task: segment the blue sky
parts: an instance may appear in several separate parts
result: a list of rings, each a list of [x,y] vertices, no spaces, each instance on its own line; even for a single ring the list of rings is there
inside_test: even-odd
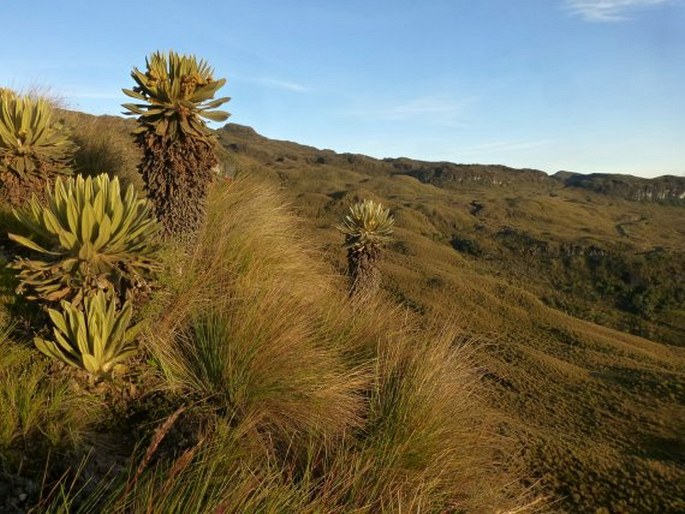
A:
[[[666,174],[685,175],[685,0],[256,0],[203,2],[155,1],[0,0],[4,43],[0,48],[0,84],[16,88],[48,88],[70,107],[93,113],[119,114],[125,98],[119,89],[133,86],[129,73],[133,66],[143,67],[146,54],[171,48],[206,58],[219,76],[229,79],[222,93],[233,98],[226,106],[233,122],[248,125],[267,136],[320,147],[384,157],[400,156],[467,163],[496,163],[554,171],[612,172],[651,176]]]

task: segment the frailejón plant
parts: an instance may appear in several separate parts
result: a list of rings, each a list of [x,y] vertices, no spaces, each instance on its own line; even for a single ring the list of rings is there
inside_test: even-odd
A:
[[[11,265],[19,271],[20,284],[17,291],[30,299],[52,302],[67,300],[77,305],[86,297],[98,291],[104,292],[107,296],[121,302],[146,288],[150,277],[161,267],[155,257],[159,247],[155,240],[160,227],[155,219],[148,201],[139,198],[131,184],[123,196],[118,179],[102,174],[96,177],[57,179],[52,190],[47,191],[47,205],[42,205],[34,196],[27,210],[15,210],[15,216],[26,230],[26,235],[8,234],[12,240],[38,253],[40,259],[18,258]]]
[[[83,310],[66,301],[61,302],[61,312],[52,308],[48,312],[53,324],[53,340],[35,337],[33,342],[39,350],[49,356],[63,361],[75,367],[81,368],[93,375],[97,376],[111,372],[115,366],[134,354],[136,350],[134,343],[139,325],[128,329],[132,314],[132,305],[127,301],[118,312],[115,301],[107,299],[105,293],[101,291],[92,296],[84,299]]]
[[[203,60],[169,51],[168,54],[156,52],[146,59],[146,72],[134,68],[131,75],[137,85],[132,89],[123,89],[123,93],[139,101],[122,105],[127,109],[125,114],[138,116],[137,143],[144,149],[144,156],[140,168],[148,196],[154,203],[155,211],[167,234],[177,236],[192,236],[203,223],[207,190],[218,162],[215,152],[216,137],[206,125],[204,119],[220,122],[227,119],[230,114],[216,109],[230,99],[226,97],[214,99],[217,90],[225,84],[225,79],[214,80],[212,68]]]
[[[30,198],[32,193],[40,195],[44,190],[46,184],[57,176],[71,174],[70,165],[77,147],[69,140],[60,124],[53,122],[53,111],[48,101],[41,98],[18,95],[9,89],[0,89],[0,196],[13,205],[20,205]]]
[[[374,291],[378,287],[380,280],[379,270],[377,264],[383,245],[392,239],[394,219],[390,214],[389,209],[385,209],[380,203],[376,203],[371,200],[365,200],[351,206],[338,228],[345,236],[345,245],[347,249],[348,267],[350,279],[350,294],[353,296]]]

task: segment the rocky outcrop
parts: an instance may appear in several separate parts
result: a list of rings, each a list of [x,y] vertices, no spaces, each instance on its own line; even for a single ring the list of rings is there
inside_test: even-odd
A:
[[[553,178],[562,182],[568,187],[587,189],[598,193],[634,201],[658,202],[685,205],[685,177],[680,177],[668,175],[650,179],[642,178],[629,175],[607,174],[596,173],[587,175],[562,171],[556,173]]]
[[[445,188],[471,184],[478,185],[505,186],[518,183],[542,183],[551,179],[543,171],[531,169],[516,169],[501,165],[457,164],[446,162],[426,162],[403,158],[398,159],[384,159],[384,162],[391,164],[394,173],[408,175],[418,179],[422,182]]]

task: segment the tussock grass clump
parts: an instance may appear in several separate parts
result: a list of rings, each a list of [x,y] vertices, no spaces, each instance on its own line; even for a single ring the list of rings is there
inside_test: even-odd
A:
[[[348,333],[350,337],[361,336],[366,342],[375,341],[374,371],[362,428],[332,452],[317,456],[324,471],[317,492],[330,512],[504,512],[518,508],[523,512],[536,512],[544,503],[520,486],[521,469],[513,457],[513,441],[498,434],[497,428],[504,420],[486,407],[486,400],[475,364],[475,347],[456,345],[456,334],[450,329],[416,329],[414,321],[407,319],[404,314],[379,302],[356,313],[362,319]],[[370,320],[386,318],[374,329]],[[370,350],[358,340],[361,355]]]
[[[46,359],[36,356],[27,345],[14,342],[9,337],[10,329],[4,329],[0,335],[0,426],[0,460],[6,473],[15,467],[33,463],[32,456],[45,450],[71,446],[82,438],[83,433],[95,420],[98,414],[97,406],[90,397],[74,394],[64,377],[51,376]],[[27,473],[37,473],[43,470],[31,469]]]
[[[358,393],[364,381],[363,373],[346,368],[337,350],[317,343],[316,336],[292,309],[298,307],[291,302],[280,303],[278,291],[271,290],[261,295],[255,294],[204,313],[192,315],[188,328],[177,334],[174,346],[159,354],[170,383],[209,398],[231,416],[254,418],[261,429],[267,429],[284,445],[293,444],[293,439],[308,434],[330,437],[359,424],[358,414],[361,409],[361,399]]]
[[[274,189],[252,179],[242,178],[229,185],[218,184],[209,191],[207,219],[205,227],[192,247],[169,250],[170,274],[162,278],[169,292],[157,302],[159,319],[155,331],[161,339],[187,321],[189,314],[209,309],[226,300],[227,294],[239,287],[260,291],[272,288],[280,289],[280,301],[285,304],[290,297],[301,303],[301,309],[291,315],[311,316],[313,312],[308,307],[321,303],[336,286],[327,278],[328,271],[313,251],[313,245],[308,248],[299,232],[300,227]]]
[[[210,218],[196,248],[179,268],[183,272],[170,279],[176,281],[150,343],[151,352],[157,357],[170,386],[211,401],[230,416],[255,419],[257,431],[268,430],[272,441],[285,448],[300,445],[298,438],[335,436],[359,425],[362,402],[361,392],[366,381],[364,370],[347,366],[340,350],[327,335],[316,302],[322,307],[323,293],[331,288],[315,270],[321,267],[300,248],[294,236],[292,220],[269,189],[246,180],[220,189],[210,199]]]
[[[362,306],[347,298],[343,277],[332,277],[302,240],[302,231],[272,189],[251,179],[242,178],[228,185],[220,185],[210,194],[207,224],[195,247],[179,261],[166,280],[170,286],[147,343],[156,357],[170,389],[211,406],[216,417],[243,429],[242,454],[249,454],[253,473],[260,477],[276,472],[280,479],[267,481],[269,494],[287,484],[288,509],[283,511],[304,512],[494,511],[524,504],[525,492],[510,471],[505,441],[495,435],[496,417],[483,406],[478,377],[468,349],[455,347],[456,334],[450,331],[420,330],[406,313],[377,296],[368,297]],[[265,483],[255,479],[257,489]]]

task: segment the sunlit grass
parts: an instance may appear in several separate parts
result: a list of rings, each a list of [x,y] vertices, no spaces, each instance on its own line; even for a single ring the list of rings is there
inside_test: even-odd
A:
[[[622,241],[615,228],[632,208],[654,221],[629,226],[635,246],[682,245],[677,213],[660,206],[634,206],[618,200],[611,205],[557,188],[542,195],[533,186],[444,190],[407,176],[387,175],[381,162],[354,156],[333,156],[266,140],[230,157],[241,173],[236,181],[218,183],[210,195],[207,225],[192,248],[166,248],[167,273],[151,304],[138,313],[146,327],[141,360],[133,362],[123,385],[115,382],[73,389],[74,377],[37,355],[33,347],[6,339],[0,361],[1,452],[13,470],[44,470],[48,452],[72,470],[61,480],[51,472],[35,501],[35,512],[261,512],[325,513],[430,512],[527,512],[555,510],[531,484],[538,482],[563,499],[565,508],[594,512],[597,508],[677,511],[683,483],[678,461],[682,444],[683,351],[679,349],[574,318],[541,302],[541,291],[557,293],[536,266],[537,257],[508,254],[493,235],[505,224],[536,240]],[[382,266],[384,291],[360,305],[349,304],[345,295],[344,252],[334,227],[349,204],[367,194],[390,205],[397,220],[397,238]],[[85,124],[78,116],[70,121],[82,144],[81,167],[108,167],[139,185],[125,124],[110,125],[106,118]],[[76,442],[91,430],[95,467],[83,464]],[[481,256],[456,251],[450,242],[455,234],[478,242]],[[615,307],[603,306],[608,322],[617,321]],[[473,200],[486,206],[478,216],[469,213]],[[282,184],[284,192],[245,172]],[[92,396],[105,403],[105,409],[91,409]],[[520,452],[533,472],[523,471]],[[14,301],[7,286],[6,303]]]
[[[528,243],[547,242],[552,251],[564,243],[584,248],[594,245],[633,256],[639,265],[641,252],[663,247],[671,260],[653,263],[651,268],[677,287],[678,282],[668,278],[682,276],[682,253],[685,249],[681,207],[628,201],[570,188],[513,183],[502,186],[460,184],[448,189],[424,183],[393,168],[393,163],[330,153],[286,142],[259,139],[232,127],[221,134],[227,144],[236,149],[235,160],[249,162],[254,173],[279,184],[315,232],[319,246],[339,272],[345,272],[344,259],[335,225],[351,203],[368,194],[389,206],[397,221],[396,244],[390,247],[382,266],[384,290],[422,319],[434,317],[451,319],[465,333],[478,339],[477,363],[484,368],[486,381],[495,392],[489,403],[509,417],[504,430],[522,440],[527,461],[550,490],[562,498],[564,508],[590,512],[599,508],[678,512],[677,499],[685,494],[682,471],[673,460],[682,457],[682,393],[685,383],[682,343],[683,324],[677,308],[665,308],[658,323],[619,310],[610,297],[597,297],[597,282],[620,275],[608,259],[591,279],[588,263],[570,270],[553,254],[526,255]],[[338,332],[348,339],[352,332],[373,334],[373,322],[363,316]],[[456,250],[451,241],[454,236],[476,242],[480,251],[478,255]],[[510,249],[494,236],[506,226],[515,229]],[[563,291],[554,281],[561,279],[571,288]],[[404,171],[419,168],[421,163],[408,163]],[[642,334],[645,338],[622,332],[616,328]],[[397,330],[390,322],[382,330]],[[473,214],[474,201],[481,210]]]
[[[73,455],[73,465],[60,463],[58,476],[46,467],[47,480],[29,500],[7,500],[33,502],[35,512],[289,512],[298,513],[483,512],[522,508],[521,512],[536,512],[543,504],[540,497],[524,488],[511,444],[515,441],[498,433],[499,418],[486,404],[471,350],[458,343],[457,331],[420,326],[419,320],[381,295],[350,304],[343,279],[328,269],[318,254],[311,235],[294,219],[271,187],[252,179],[240,179],[214,187],[206,226],[195,247],[166,249],[167,274],[152,303],[143,312],[145,362],[134,363],[130,375],[142,366],[152,366],[129,386],[111,382],[74,387],[81,379],[53,366],[29,346],[3,339],[0,405],[6,415],[0,423],[3,457],[22,455],[8,451],[31,443],[35,452],[24,455],[36,469],[50,464],[47,455]],[[80,451],[74,446],[86,429],[94,432]],[[98,396],[107,407],[104,412],[87,404]],[[143,391],[121,393],[134,385]]]

